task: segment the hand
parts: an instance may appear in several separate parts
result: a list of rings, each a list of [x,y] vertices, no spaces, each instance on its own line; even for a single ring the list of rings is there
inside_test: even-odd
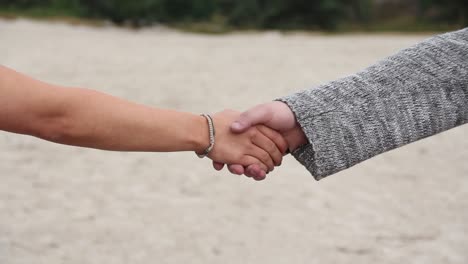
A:
[[[293,112],[286,104],[278,101],[272,102],[256,106],[241,114],[237,120],[231,125],[231,131],[235,133],[242,133],[254,125],[261,124],[278,131],[284,138],[287,142],[290,151],[291,151],[308,142],[306,136],[297,122]],[[231,173],[240,175],[245,173],[246,176],[251,177],[257,180],[262,180],[265,178],[266,174],[261,167],[254,165],[245,167],[240,164],[231,163],[228,167]],[[224,166],[224,164],[219,162],[213,162],[213,165],[216,170],[221,170]]]
[[[239,164],[241,167],[255,164],[255,168],[260,168],[259,177],[265,177],[267,171],[271,171],[277,166],[281,164],[282,158],[287,149],[287,143],[279,133],[264,126],[258,126],[246,128],[236,134],[231,131],[230,126],[233,122],[239,118],[239,113],[231,110],[226,110],[216,114],[213,117],[215,128],[215,144],[213,149],[207,156],[217,163],[225,164]]]

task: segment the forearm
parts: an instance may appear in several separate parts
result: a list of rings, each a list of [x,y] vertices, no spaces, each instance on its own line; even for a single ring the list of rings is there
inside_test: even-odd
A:
[[[56,142],[71,145],[118,151],[150,151],[154,152],[185,151],[199,151],[208,145],[208,130],[206,121],[202,116],[170,110],[158,109],[129,102],[115,97],[90,90],[77,88],[69,88],[66,93],[70,104],[63,110],[64,114],[59,125],[57,138],[50,138]]]
[[[67,88],[40,82],[3,67],[0,71],[0,92],[5,95],[1,106],[0,129],[12,132],[36,136],[57,143],[108,150],[127,151],[200,151],[208,144],[208,136],[206,120],[198,115],[154,108],[133,103],[95,91],[81,88]]]
[[[310,144],[301,148],[293,153],[296,158],[310,170],[315,177],[319,179],[347,168],[381,153],[466,123],[468,118],[468,28],[464,30],[434,37],[396,54],[354,75],[299,93],[280,99],[289,105],[308,138]]]

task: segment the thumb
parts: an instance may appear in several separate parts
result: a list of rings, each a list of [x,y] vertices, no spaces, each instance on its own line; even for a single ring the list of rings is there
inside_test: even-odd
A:
[[[235,133],[241,133],[245,131],[251,127],[258,124],[262,124],[266,125],[271,120],[273,112],[271,110],[268,104],[263,104],[254,107],[242,113],[237,119],[231,126],[231,131]]]

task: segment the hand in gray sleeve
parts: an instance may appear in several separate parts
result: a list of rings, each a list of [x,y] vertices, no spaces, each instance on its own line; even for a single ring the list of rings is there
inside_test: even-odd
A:
[[[403,50],[358,73],[324,85],[279,99],[291,108],[310,143],[299,148],[292,153],[318,180],[352,166],[379,154],[466,123],[468,119],[468,28],[458,31],[432,37],[412,47]]]

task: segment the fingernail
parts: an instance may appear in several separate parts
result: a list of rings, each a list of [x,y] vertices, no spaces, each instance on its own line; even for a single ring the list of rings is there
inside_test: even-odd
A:
[[[233,123],[231,127],[236,130],[240,130],[243,129],[243,125],[239,122],[237,122],[237,121]]]

